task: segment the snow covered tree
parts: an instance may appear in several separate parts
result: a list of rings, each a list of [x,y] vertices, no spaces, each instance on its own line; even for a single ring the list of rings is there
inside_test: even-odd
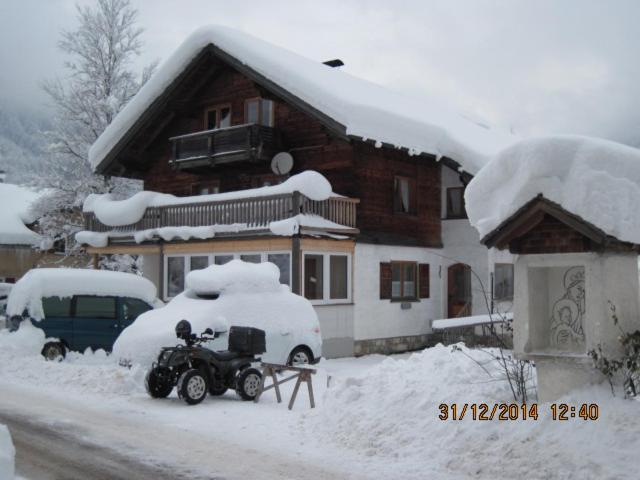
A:
[[[34,206],[43,236],[48,239],[48,247],[56,241],[70,239],[69,245],[73,244],[72,235],[82,227],[81,205],[90,193],[111,193],[119,197],[127,196],[139,188],[137,182],[95,175],[88,161],[89,148],[119,112],[137,92],[154,70],[155,63],[147,67],[138,75],[132,70],[134,58],[140,54],[142,29],[136,26],[137,10],[131,6],[130,0],[99,0],[95,6],[77,6],[78,27],[71,31],[64,31],[59,46],[70,58],[65,64],[68,73],[66,77],[47,80],[42,86],[53,103],[55,115],[54,128],[47,133],[49,141],[49,158],[43,169],[31,183],[36,187],[47,192]]]

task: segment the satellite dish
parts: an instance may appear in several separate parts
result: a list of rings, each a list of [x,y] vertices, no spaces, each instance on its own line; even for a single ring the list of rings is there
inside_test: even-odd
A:
[[[287,152],[278,152],[273,158],[271,162],[271,168],[274,173],[278,175],[284,175],[290,172],[293,166],[293,158],[291,154]]]

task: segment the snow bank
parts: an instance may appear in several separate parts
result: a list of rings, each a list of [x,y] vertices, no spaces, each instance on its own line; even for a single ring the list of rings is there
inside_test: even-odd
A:
[[[109,226],[120,226],[133,224],[139,221],[148,207],[171,206],[261,197],[284,194],[290,194],[296,191],[301,193],[312,200],[321,201],[328,199],[332,194],[332,187],[328,180],[318,172],[312,171],[305,171],[291,177],[281,184],[258,188],[216,194],[182,197],[149,191],[139,192],[129,199],[123,200],[115,200],[111,194],[92,194],[84,201],[83,212],[93,212],[102,223]]]
[[[605,140],[576,136],[550,136],[524,140],[503,151],[475,176],[466,190],[465,199],[469,218],[482,238],[499,226],[527,202],[540,194],[609,234],[623,241],[640,244],[640,150]]]
[[[330,221],[318,215],[310,214],[299,214],[295,216],[284,220],[271,222],[269,226],[270,231],[275,235],[286,236],[292,236],[299,233],[300,229],[306,227],[312,229],[329,229],[333,231],[338,231],[342,230],[351,232],[352,228]]]
[[[513,320],[513,312],[508,312],[504,314],[481,315],[434,320],[431,327],[435,330],[472,326],[489,324],[494,323],[501,323],[507,320]]]
[[[184,70],[203,48],[214,45],[311,106],[344,126],[348,135],[373,140],[378,148],[383,143],[406,148],[412,153],[426,153],[452,158],[461,164],[463,169],[474,174],[484,165],[489,157],[515,140],[512,136],[453,111],[434,98],[411,98],[353,76],[340,69],[332,68],[234,29],[220,26],[207,26],[199,29],[189,36],[164,63],[117,116],[92,146],[89,152],[90,163],[95,169],[147,109]]]
[[[13,333],[6,329],[0,330],[0,349],[4,355],[14,358],[19,358],[33,356],[40,356],[41,352],[46,340],[45,335],[43,330],[34,326],[29,320],[22,322],[19,329]]]
[[[577,418],[563,421],[552,421],[550,404],[538,404],[539,420],[498,421],[473,421],[469,409],[463,420],[439,420],[439,404],[464,404],[513,402],[509,389],[492,363],[484,365],[495,378],[490,378],[468,355],[485,364],[490,357],[480,351],[467,349],[460,344],[464,353],[439,345],[401,360],[390,358],[366,371],[366,375],[354,376],[334,383],[324,396],[322,407],[308,413],[303,418],[303,429],[315,438],[319,445],[337,445],[346,451],[357,452],[371,460],[367,467],[375,471],[375,478],[403,478],[490,479],[521,478],[543,480],[565,480],[577,478],[590,480],[638,478],[640,437],[637,433],[640,429],[639,403],[612,397],[607,385],[597,386],[577,392],[558,401],[572,405],[599,404],[601,417],[593,422]]]
[[[100,270],[80,269],[50,268],[32,269],[16,283],[9,296],[7,307],[7,316],[22,315],[26,309],[32,319],[39,320],[44,317],[41,299],[45,297],[69,297],[75,295],[94,295],[105,296],[112,295],[138,298],[152,304],[156,301],[157,291],[153,283],[143,277],[128,273]]]
[[[150,365],[156,358],[161,347],[184,343],[176,338],[174,329],[177,322],[185,318],[191,323],[193,332],[198,334],[210,327],[215,331],[228,331],[229,326],[252,326],[266,330],[267,353],[261,357],[266,361],[274,361],[268,354],[276,349],[284,336],[307,339],[308,344],[319,349],[321,345],[315,345],[317,334],[310,335],[314,329],[319,329],[317,314],[308,300],[292,293],[287,286],[279,284],[279,270],[275,265],[268,262],[257,264],[234,260],[224,265],[213,265],[205,269],[189,272],[186,280],[187,290],[170,301],[165,307],[144,313],[135,320],[133,324],[124,330],[114,344],[113,355],[143,365]],[[221,293],[217,299],[199,298],[197,292],[202,294]],[[227,348],[226,344],[214,343],[212,348],[223,350]]]
[[[13,480],[15,473],[15,450],[8,427],[0,423],[0,479],[5,480]]]
[[[27,189],[13,184],[0,183],[0,244],[11,245],[38,245],[42,237],[35,232],[27,228],[25,224],[30,224],[35,220],[32,216],[30,209],[31,204],[38,198],[38,194]]]

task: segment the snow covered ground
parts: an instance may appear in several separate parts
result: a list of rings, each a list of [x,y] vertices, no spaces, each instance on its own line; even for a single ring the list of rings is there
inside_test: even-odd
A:
[[[301,391],[293,411],[288,411],[285,403],[278,405],[272,392],[266,392],[258,405],[238,400],[234,393],[207,399],[198,406],[188,407],[173,395],[168,400],[153,400],[146,395],[143,385],[144,367],[124,369],[103,353],[70,354],[64,363],[44,362],[35,352],[19,355],[7,347],[14,334],[0,333],[0,411],[26,414],[48,424],[74,425],[82,435],[151,462],[171,460],[186,465],[197,473],[233,478],[343,478],[364,479],[395,478],[482,479],[519,478],[536,479],[638,479],[640,442],[640,402],[613,398],[607,387],[593,387],[562,400],[570,404],[598,403],[601,417],[593,422],[580,419],[553,421],[549,405],[539,405],[539,420],[507,421],[439,420],[439,404],[510,402],[509,389],[491,366],[485,366],[494,377],[489,377],[469,356],[486,362],[485,353],[469,350],[454,352],[451,347],[437,346],[415,354],[389,357],[379,356],[322,361],[314,381],[318,407],[310,411],[305,390]],[[293,386],[290,382],[284,392],[287,400]]]

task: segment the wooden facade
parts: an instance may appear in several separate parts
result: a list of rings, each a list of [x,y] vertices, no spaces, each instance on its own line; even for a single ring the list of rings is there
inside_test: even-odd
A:
[[[258,82],[230,62],[211,51],[204,51],[175,82],[173,90],[141,118],[112,162],[97,169],[103,173],[140,178],[144,181],[144,189],[184,196],[188,196],[211,187],[220,192],[248,189],[276,183],[283,180],[272,173],[268,159],[253,155],[238,155],[233,161],[211,161],[212,155],[200,155],[200,162],[192,168],[177,168],[175,143],[186,135],[195,134],[196,138],[207,138],[204,116],[207,110],[223,104],[231,109],[230,127],[236,128],[247,124],[246,109],[247,100],[259,98],[273,101],[273,136],[277,136],[277,148],[290,153],[294,159],[293,174],[308,170],[317,170],[331,182],[335,193],[360,200],[355,224],[347,220],[347,226],[359,228],[358,240],[371,243],[442,248],[440,216],[441,205],[441,164],[428,155],[412,156],[406,151],[385,146],[378,148],[371,143],[349,137],[322,115],[274,90],[272,85]],[[415,185],[415,210],[410,213],[394,212],[394,181],[397,177],[409,178]],[[182,220],[180,225],[200,224]]]

